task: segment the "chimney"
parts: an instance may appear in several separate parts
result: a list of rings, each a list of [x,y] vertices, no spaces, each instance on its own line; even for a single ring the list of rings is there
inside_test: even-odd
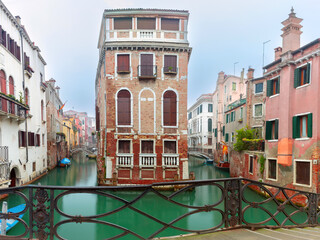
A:
[[[223,71],[219,72],[218,77],[217,83],[218,82],[219,83],[223,83],[225,76],[224,72]]]
[[[250,67],[249,68],[247,74],[247,79],[250,80],[254,78],[254,69]]]
[[[282,48],[280,47],[278,47],[274,49],[275,53],[275,60],[281,59],[280,58],[281,53],[282,55]]]
[[[293,51],[299,48],[300,48],[300,36],[302,33],[301,29],[302,25],[300,24],[303,19],[299,18],[296,17],[296,13],[294,13],[294,9],[292,7],[290,15],[289,13],[289,18],[281,23],[285,26],[281,29],[283,32],[282,36],[281,34],[282,40],[282,52],[285,53],[288,51]]]
[[[16,20],[17,21],[20,26],[21,24],[21,17],[19,16],[15,16]]]
[[[56,92],[59,98],[59,93],[60,87],[58,86],[56,87],[55,88]]]

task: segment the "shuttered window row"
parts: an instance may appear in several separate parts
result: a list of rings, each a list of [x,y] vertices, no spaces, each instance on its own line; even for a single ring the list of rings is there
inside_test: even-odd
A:
[[[307,137],[311,138],[312,136],[312,113],[309,113],[309,114],[301,116],[293,116],[292,123],[293,128],[292,132],[293,136],[292,135],[293,139],[299,138],[303,138]]]
[[[279,125],[279,121],[277,118],[276,120],[268,121],[266,121],[266,137],[265,135],[266,140],[273,140],[278,139]]]
[[[2,45],[9,50],[9,52],[15,56],[20,62],[21,58],[20,53],[20,48],[15,40],[11,38],[9,34],[8,35],[4,29],[3,29],[1,25],[0,26],[0,44]]]
[[[128,30],[133,29],[132,18],[133,17],[118,17],[113,19],[114,26],[114,30]],[[137,29],[142,30],[155,30],[156,28],[156,18],[137,18]],[[161,30],[174,31],[179,31],[179,27],[180,21],[179,19],[165,18],[161,18]]]
[[[278,78],[270,80],[267,81],[267,96],[269,97],[280,93],[280,77],[278,77]]]
[[[40,134],[36,134],[32,132],[28,132],[28,134],[24,131],[19,131],[18,133],[18,137],[19,147],[26,147],[27,145],[27,137],[28,135],[28,146],[34,146],[39,147],[41,145],[40,140]]]
[[[311,64],[309,63],[301,67],[295,69],[294,74],[294,87],[296,88],[303,85],[311,83],[310,82],[310,76]]]

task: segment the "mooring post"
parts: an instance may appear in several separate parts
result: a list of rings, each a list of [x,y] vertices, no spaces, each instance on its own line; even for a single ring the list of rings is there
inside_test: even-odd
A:
[[[1,219],[1,235],[6,235],[6,230],[7,220],[5,219]],[[8,210],[7,203],[5,200],[2,205],[2,213],[5,213],[9,212],[6,210]]]

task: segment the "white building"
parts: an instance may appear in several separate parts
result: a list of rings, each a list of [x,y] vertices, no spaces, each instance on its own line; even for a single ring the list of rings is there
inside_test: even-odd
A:
[[[31,41],[24,27],[20,22],[20,17],[14,17],[9,11],[4,4],[0,0],[0,81],[1,85],[0,124],[0,161],[9,163],[1,166],[9,166],[8,169],[1,169],[1,177],[0,182],[1,186],[7,186],[11,182],[11,186],[24,184],[28,182],[46,171],[46,132],[45,87],[42,83],[44,76],[44,67],[46,64],[40,53],[40,49]]]
[[[212,136],[213,124],[212,126],[213,118],[213,111],[212,94],[202,94],[192,106],[188,110],[188,146],[191,150],[193,149],[198,151],[202,151],[211,154],[212,152]]]

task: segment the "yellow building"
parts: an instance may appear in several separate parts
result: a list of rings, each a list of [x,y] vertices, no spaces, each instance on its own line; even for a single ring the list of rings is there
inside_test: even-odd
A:
[[[63,119],[63,133],[65,134],[66,140],[68,143],[69,150],[72,150],[70,149],[74,148],[77,143],[78,135],[77,131],[74,131],[75,127],[74,120],[73,118],[67,118],[67,117]]]

